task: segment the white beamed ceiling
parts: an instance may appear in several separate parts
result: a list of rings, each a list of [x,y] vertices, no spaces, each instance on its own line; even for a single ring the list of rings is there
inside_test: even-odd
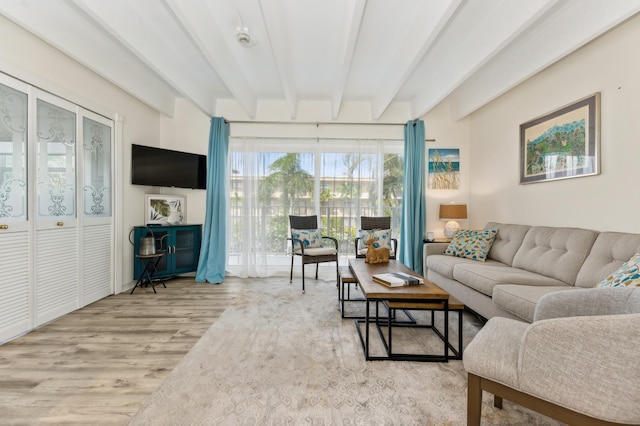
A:
[[[326,105],[330,119],[341,121],[341,109],[348,103],[364,105],[371,111],[365,121],[383,122],[388,109],[406,111],[406,120],[419,118],[447,98],[454,119],[462,118],[640,11],[640,0],[249,0],[0,0],[0,13],[165,115],[173,116],[176,98],[187,98],[207,115],[218,115],[219,104],[236,103],[247,119],[262,120],[259,104],[278,103],[286,105],[289,120],[297,119],[302,102]],[[246,27],[257,42],[251,47],[242,46],[235,38],[239,26]]]

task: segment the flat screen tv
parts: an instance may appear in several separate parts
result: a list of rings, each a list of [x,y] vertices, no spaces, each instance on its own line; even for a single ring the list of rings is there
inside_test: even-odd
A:
[[[133,144],[132,149],[132,184],[150,186],[173,187],[201,189],[206,189],[206,175],[207,159],[205,155],[189,153]]]

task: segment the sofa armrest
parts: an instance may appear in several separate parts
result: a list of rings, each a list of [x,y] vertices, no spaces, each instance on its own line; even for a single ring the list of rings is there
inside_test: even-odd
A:
[[[427,258],[429,255],[442,254],[444,253],[449,244],[445,242],[428,242],[424,243],[423,250],[423,273],[426,278],[428,270],[427,263]]]
[[[571,409],[597,418],[616,422],[636,424],[640,422],[640,405],[637,400],[640,387],[640,369],[635,368],[640,340],[640,314],[631,314],[559,318],[535,322],[528,327],[521,341],[518,363],[518,378],[519,390]]]
[[[437,254],[443,254],[448,246],[449,244],[450,243],[442,242],[432,242],[428,243],[424,243],[424,254],[425,256]]]
[[[586,288],[584,289],[562,291],[550,293],[541,297],[535,309],[534,322],[540,320],[563,317],[599,315],[610,315],[630,313],[640,313],[640,288]]]

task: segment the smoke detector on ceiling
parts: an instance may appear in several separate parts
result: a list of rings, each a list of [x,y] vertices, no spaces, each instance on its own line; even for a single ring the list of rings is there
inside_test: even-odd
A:
[[[256,41],[249,31],[247,27],[237,27],[236,30],[236,40],[244,47],[250,47],[256,44]]]

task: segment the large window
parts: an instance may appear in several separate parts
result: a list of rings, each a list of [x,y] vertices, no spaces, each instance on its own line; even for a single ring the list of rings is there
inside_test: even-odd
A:
[[[231,138],[230,169],[229,253],[228,268],[232,273],[242,276],[267,276],[287,269],[290,264],[288,237],[288,215],[318,215],[323,233],[337,238],[342,262],[354,253],[353,242],[358,229],[360,216],[391,216],[394,236],[399,237],[403,172],[403,141],[376,140],[266,139]]]

